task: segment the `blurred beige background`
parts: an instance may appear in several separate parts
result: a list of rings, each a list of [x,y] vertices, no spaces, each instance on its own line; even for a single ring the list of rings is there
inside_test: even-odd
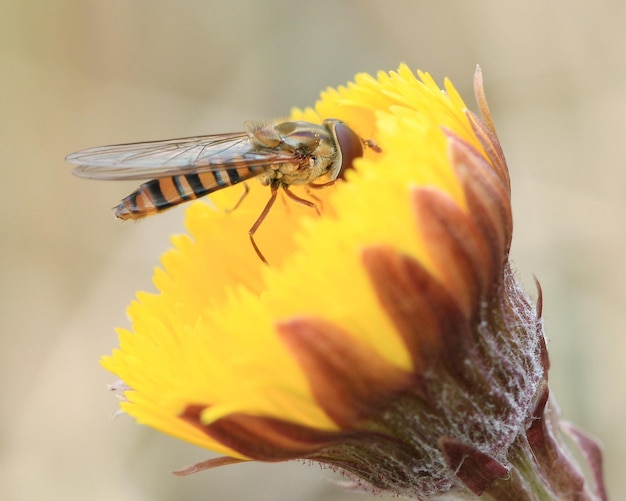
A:
[[[244,120],[288,115],[291,106],[310,106],[325,87],[345,83],[358,71],[394,70],[401,61],[431,72],[440,81],[448,75],[473,107],[472,75],[477,62],[483,67],[488,94],[511,169],[516,227],[512,254],[521,277],[532,291],[532,273],[542,281],[552,365],[551,382],[565,416],[594,434],[605,444],[608,487],[615,500],[626,492],[626,375],[624,326],[626,290],[626,138],[626,3],[620,0],[434,1],[331,0],[301,1],[28,0],[0,0],[0,200],[0,315],[1,329],[0,498],[10,500],[324,500],[371,499],[341,492],[330,472],[302,464],[233,466],[183,479],[171,476],[168,471],[209,457],[207,452],[137,425],[128,418],[111,419],[117,403],[105,386],[113,377],[98,366],[98,359],[117,345],[114,326],[126,325],[125,308],[138,289],[151,289],[150,275],[171,234],[182,231],[182,210],[138,224],[117,223],[109,210],[135,183],[96,183],[74,178],[62,158],[70,152],[93,145],[237,130]]]

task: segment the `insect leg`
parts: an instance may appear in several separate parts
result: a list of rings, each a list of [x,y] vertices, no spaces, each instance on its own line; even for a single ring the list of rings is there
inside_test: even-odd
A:
[[[244,186],[244,191],[234,206],[224,211],[225,213],[229,213],[232,212],[237,209],[248,194],[250,190],[248,184],[244,182],[243,184]]]
[[[268,214],[277,198],[277,191],[280,184],[274,180],[270,185],[271,195],[262,212],[248,232],[250,239],[252,245],[259,258],[266,264],[269,264],[261,252],[256,243],[254,239],[254,235]]]
[[[323,183],[310,183],[306,186],[311,188],[318,189],[325,188],[334,185],[337,181],[336,179],[334,180]]]
[[[305,185],[304,189],[306,190],[307,196],[314,200],[315,205],[319,208],[323,210],[323,201],[312,192],[309,185]]]
[[[296,195],[290,191],[287,185],[282,185],[285,192],[290,198],[296,202],[306,206],[312,208],[316,211],[318,215],[322,215],[321,214],[318,207],[315,203],[308,200],[302,198]]]

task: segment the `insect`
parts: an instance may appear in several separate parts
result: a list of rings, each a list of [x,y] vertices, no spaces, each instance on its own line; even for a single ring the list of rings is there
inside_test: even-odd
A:
[[[73,172],[76,176],[105,180],[149,180],[121,201],[115,209],[115,215],[122,220],[142,218],[162,211],[179,204],[256,177],[265,185],[270,187],[270,198],[248,233],[255,252],[263,262],[268,263],[255,241],[254,235],[272,208],[280,188],[293,200],[319,211],[315,203],[300,197],[290,191],[290,185],[306,185],[316,188],[327,186],[344,177],[345,170],[351,167],[355,158],[361,157],[366,146],[380,152],[379,148],[372,140],[363,140],[342,121],[328,118],[321,125],[300,121],[245,122],[243,132],[198,136],[166,140],[95,147],[73,153],[65,157],[68,162],[78,165]],[[235,207],[239,205],[249,190],[246,184],[244,193]],[[317,179],[324,176],[324,183],[314,183]]]

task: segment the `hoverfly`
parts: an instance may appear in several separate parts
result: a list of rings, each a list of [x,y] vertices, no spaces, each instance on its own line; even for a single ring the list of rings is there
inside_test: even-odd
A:
[[[121,201],[115,209],[115,215],[122,220],[137,219],[163,211],[179,204],[256,177],[265,185],[270,187],[270,198],[248,233],[255,252],[263,262],[268,264],[253,237],[275,202],[280,187],[290,199],[319,211],[315,203],[297,196],[289,189],[291,185],[307,185],[314,188],[327,186],[344,177],[345,170],[352,166],[354,159],[362,156],[365,146],[380,151],[372,140],[363,140],[343,122],[330,118],[320,125],[301,121],[245,122],[243,132],[199,136],[148,142],[121,144],[91,148],[67,155],[66,160],[79,166],[72,172],[79,177],[107,180],[149,180]],[[235,207],[239,205],[249,190],[246,184],[244,193]],[[327,176],[324,183],[314,183],[321,176]]]

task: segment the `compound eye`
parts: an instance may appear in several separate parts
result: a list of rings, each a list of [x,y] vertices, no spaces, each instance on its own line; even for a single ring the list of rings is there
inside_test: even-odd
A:
[[[363,156],[363,144],[358,135],[342,122],[333,120],[327,122],[337,144],[337,158],[331,174],[332,179],[344,179],[346,169],[352,168],[354,160]]]

